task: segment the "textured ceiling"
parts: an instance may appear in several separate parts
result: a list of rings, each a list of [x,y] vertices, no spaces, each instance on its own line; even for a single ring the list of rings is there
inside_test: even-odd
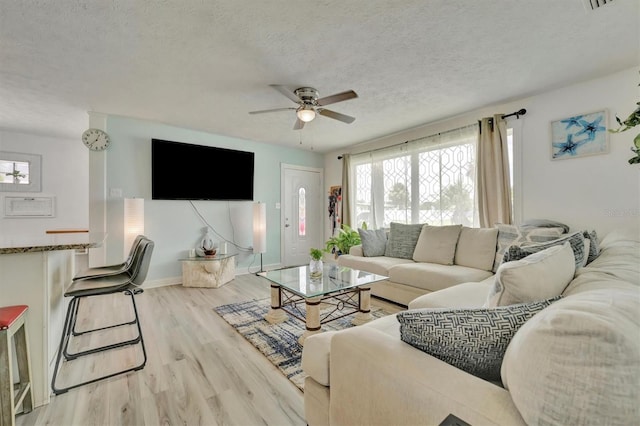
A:
[[[401,0],[297,0],[162,0],[0,0],[0,128],[22,132],[79,138],[88,123],[88,111],[146,119],[218,134],[296,147],[311,148],[323,153],[492,104],[523,97],[640,64],[640,0],[618,0],[597,10],[586,12],[582,0],[547,0],[525,1],[503,0]],[[351,89],[359,93],[359,98],[332,105],[330,109],[357,117],[352,125],[320,116],[301,131],[292,131],[295,118],[293,110],[249,116],[251,110],[295,106],[290,100],[268,86],[279,83],[293,89],[312,85],[324,96]]]

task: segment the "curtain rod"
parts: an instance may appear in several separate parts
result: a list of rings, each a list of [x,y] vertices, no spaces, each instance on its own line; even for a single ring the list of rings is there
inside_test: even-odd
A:
[[[423,137],[418,138],[411,140],[409,140],[395,144],[366,151],[364,152],[373,152],[385,149],[391,148],[402,145],[412,142],[447,133],[456,131],[460,129],[469,126],[464,126],[462,127],[438,133]],[[523,108],[510,114],[502,115],[502,119],[513,116],[515,115],[518,120],[521,115],[526,115],[527,110]],[[336,159],[341,160],[344,156],[340,155]]]

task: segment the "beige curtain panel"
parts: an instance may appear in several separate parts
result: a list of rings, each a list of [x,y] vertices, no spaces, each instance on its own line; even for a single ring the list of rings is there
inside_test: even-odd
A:
[[[341,192],[342,196],[341,215],[342,220],[341,223],[346,225],[351,226],[351,221],[350,178],[351,156],[350,154],[343,154],[342,159],[343,164],[342,171],[342,187]]]
[[[497,223],[512,224],[511,194],[506,125],[501,113],[490,117],[483,118],[480,122],[477,152],[477,187],[480,227],[492,227]]]

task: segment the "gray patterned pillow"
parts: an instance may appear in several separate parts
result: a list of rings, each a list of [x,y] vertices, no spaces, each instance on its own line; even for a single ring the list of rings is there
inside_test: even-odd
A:
[[[373,230],[365,230],[359,228],[358,232],[360,236],[364,257],[380,256],[384,256],[387,242],[387,235],[385,229]]]
[[[558,239],[563,233],[565,229],[561,227],[551,228],[544,227],[542,228],[522,228],[516,225],[502,224],[498,223],[494,225],[498,230],[498,234],[497,249],[494,263],[492,271],[495,273],[503,260],[504,255],[507,249],[512,245],[520,245],[525,242],[543,242]]]
[[[570,244],[574,254],[576,270],[585,264],[586,257],[589,254],[585,252],[584,235],[580,232],[577,232],[551,241],[540,243],[525,243],[520,246],[513,245],[508,248],[503,257],[503,263],[506,262],[519,260],[532,254],[557,245],[561,245],[568,241]]]
[[[389,235],[384,255],[388,257],[391,257],[407,259],[412,259],[415,248],[423,226],[424,224],[404,224],[391,222]]]
[[[584,238],[590,239],[589,253],[588,254],[587,264],[591,263],[596,258],[599,256],[599,244],[597,234],[595,230],[593,230],[590,232],[585,230],[583,233]]]
[[[399,312],[396,316],[400,324],[401,340],[435,357],[471,374],[486,380],[496,381],[500,380],[500,370],[504,354],[510,341],[520,327],[533,316],[561,297],[559,296],[548,300],[492,308],[452,309],[417,309]]]

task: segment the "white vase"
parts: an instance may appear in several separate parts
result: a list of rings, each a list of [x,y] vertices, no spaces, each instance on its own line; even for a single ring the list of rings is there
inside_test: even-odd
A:
[[[310,261],[309,268],[310,278],[318,278],[322,276],[323,268],[323,261],[321,260],[317,260],[311,259]]]

